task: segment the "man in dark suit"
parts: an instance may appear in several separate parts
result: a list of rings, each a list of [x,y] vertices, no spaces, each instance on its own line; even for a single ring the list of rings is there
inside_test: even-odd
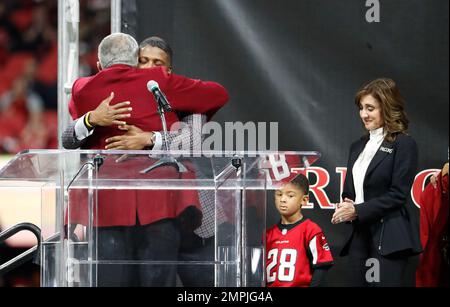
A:
[[[113,34],[103,40],[99,47],[100,73],[92,77],[79,79],[74,83],[72,99],[69,106],[73,119],[83,116],[83,122],[89,128],[94,128],[90,120],[91,110],[96,110],[96,103],[113,91],[119,101],[129,100],[133,109],[131,115],[125,122],[143,131],[158,131],[162,129],[155,103],[146,86],[149,80],[157,81],[176,112],[206,114],[210,116],[228,100],[227,92],[217,83],[194,80],[172,74],[163,66],[144,70],[136,69],[138,47],[133,38],[124,34]],[[139,238],[147,243],[141,244],[149,252],[136,252],[143,256],[143,260],[156,260],[148,253],[156,254],[163,247],[171,246],[159,254],[171,255],[160,260],[175,260],[180,239],[174,219],[190,208],[200,208],[192,193],[185,195],[172,202],[163,201],[165,191],[129,191],[125,193],[136,193],[136,197],[124,197],[124,191],[120,192],[120,199],[128,198],[130,203],[126,206],[121,205],[115,193],[99,194],[99,212],[103,203],[108,203],[108,210],[114,210],[115,214],[102,217],[99,213],[97,225],[106,241],[111,239],[132,244],[125,241],[136,233],[136,226],[141,233]],[[107,146],[107,140],[123,132],[113,126],[97,126],[94,135],[81,142],[81,148],[102,149]],[[156,275],[154,268],[141,278],[141,285],[174,285],[175,271],[169,265],[167,270],[162,269]],[[148,240],[154,241],[158,239],[157,233],[158,228],[167,234],[172,234],[153,244],[148,244]],[[177,119],[176,113],[166,113],[169,128]],[[112,255],[120,252],[116,250],[109,250],[105,244],[103,255]],[[112,111],[119,114],[127,111],[125,105]],[[148,210],[153,202],[158,210]],[[154,140],[149,140],[149,145],[153,145]],[[106,108],[112,109],[108,101]],[[118,278],[108,278],[110,282]],[[121,232],[127,233],[121,237]]]

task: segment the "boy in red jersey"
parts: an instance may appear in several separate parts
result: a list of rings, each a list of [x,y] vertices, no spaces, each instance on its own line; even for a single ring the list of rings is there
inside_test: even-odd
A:
[[[309,199],[309,183],[307,178],[302,173],[285,185],[275,192],[275,201],[276,207],[281,216],[281,221],[276,225],[269,229],[266,234],[267,244],[266,248],[267,252],[266,264],[267,282],[267,287],[309,287],[319,286],[326,272],[333,264],[333,257],[324,235],[320,227],[316,224],[302,215],[301,210],[303,204],[307,204]]]

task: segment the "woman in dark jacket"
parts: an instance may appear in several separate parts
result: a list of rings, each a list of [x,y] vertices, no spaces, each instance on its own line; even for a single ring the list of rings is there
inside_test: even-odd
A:
[[[343,202],[338,205],[331,222],[335,224],[346,222],[352,225],[340,255],[349,257],[350,267],[347,271],[350,284],[354,286],[402,286],[403,277],[408,257],[421,251],[420,242],[416,232],[412,231],[406,206],[417,169],[418,159],[418,148],[413,138],[406,134],[409,122],[404,109],[404,101],[394,81],[383,78],[372,81],[361,89],[356,95],[355,102],[359,110],[360,117],[368,133],[351,145],[344,188],[342,196]]]

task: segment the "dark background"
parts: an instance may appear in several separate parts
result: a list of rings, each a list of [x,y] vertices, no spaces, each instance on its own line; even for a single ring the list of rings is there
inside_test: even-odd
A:
[[[368,23],[365,18],[368,8],[365,0],[350,0],[340,1],[318,0],[140,0],[124,2],[122,10],[123,31],[132,34],[140,41],[149,36],[158,35],[167,40],[174,50],[174,72],[180,74],[221,83],[228,89],[231,99],[228,105],[217,114],[214,120],[220,122],[279,122],[279,150],[315,150],[322,153],[322,159],[315,164],[328,170],[331,176],[327,192],[331,202],[339,202],[339,176],[335,171],[335,167],[346,167],[349,145],[364,133],[353,99],[358,89],[370,80],[380,77],[389,77],[395,80],[407,102],[407,110],[411,123],[409,132],[418,142],[420,153],[419,170],[441,167],[448,158],[448,104],[449,68],[448,32],[449,0],[381,0],[381,23]],[[322,210],[316,204],[315,209],[303,212],[322,227],[332,247],[337,263],[328,275],[327,286],[344,286],[342,276],[346,263],[336,255],[342,243],[342,226],[330,225],[332,210]],[[278,216],[269,195],[267,225],[277,223]],[[414,266],[417,260],[412,258],[408,283],[413,286]],[[411,204],[409,209],[417,223],[418,209]]]

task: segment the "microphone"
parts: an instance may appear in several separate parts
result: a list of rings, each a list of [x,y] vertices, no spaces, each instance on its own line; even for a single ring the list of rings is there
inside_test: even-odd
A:
[[[155,99],[159,105],[161,109],[162,109],[166,112],[170,112],[173,110],[172,109],[166,97],[162,91],[160,90],[159,85],[156,81],[152,80],[151,80],[147,83],[147,87],[149,91],[153,94]]]

